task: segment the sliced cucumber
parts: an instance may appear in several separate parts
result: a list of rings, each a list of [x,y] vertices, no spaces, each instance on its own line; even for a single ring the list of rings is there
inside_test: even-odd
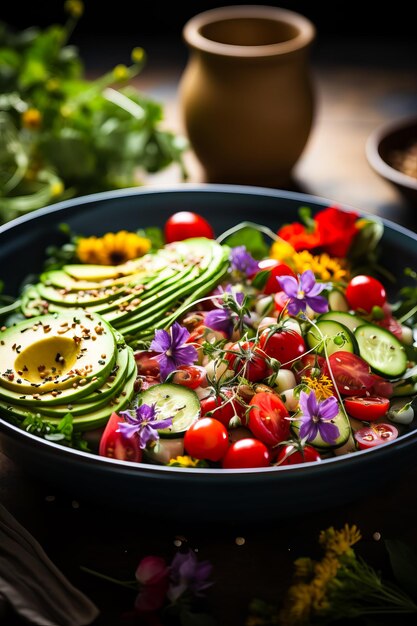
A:
[[[307,344],[310,348],[315,350],[319,354],[324,355],[324,345],[323,336],[325,341],[328,355],[341,350],[352,353],[357,351],[356,341],[351,331],[343,324],[330,320],[324,320],[320,319],[309,330],[306,335]]]
[[[319,450],[329,450],[339,448],[347,443],[352,433],[352,431],[349,420],[345,414],[340,410],[337,415],[330,421],[338,427],[339,431],[339,435],[334,443],[330,444],[323,440],[319,434],[312,440],[308,442],[311,445]],[[301,424],[301,420],[296,420],[291,422],[291,429],[298,437]]]
[[[358,344],[360,356],[370,365],[373,370],[382,375],[391,378],[395,378],[401,376],[405,371],[407,367],[407,356],[404,348],[400,341],[389,331],[373,324],[365,324],[358,327],[354,333]]]
[[[335,311],[330,311],[319,316],[318,321],[324,321],[324,320],[337,322],[344,325],[350,330],[354,332],[357,327],[366,323],[362,318],[356,315],[346,312],[333,310]]]
[[[160,437],[177,437],[184,434],[193,423],[197,420],[200,415],[200,403],[197,394],[192,390],[184,386],[167,383],[162,383],[151,387],[140,394],[139,398],[144,403],[150,405],[155,404],[158,411],[158,418],[163,419],[173,417],[172,425],[169,428],[158,430]]]

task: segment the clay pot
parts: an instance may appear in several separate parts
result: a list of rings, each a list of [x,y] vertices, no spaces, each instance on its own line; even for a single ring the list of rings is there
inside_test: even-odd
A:
[[[288,181],[293,167],[302,153],[311,129],[313,117],[313,94],[309,75],[308,50],[315,35],[315,27],[304,17],[288,10],[264,6],[231,6],[204,12],[194,17],[184,26],[183,36],[192,53],[180,83],[180,101],[187,133],[193,150],[205,169],[207,178],[211,182],[239,183],[272,186],[278,186]]]

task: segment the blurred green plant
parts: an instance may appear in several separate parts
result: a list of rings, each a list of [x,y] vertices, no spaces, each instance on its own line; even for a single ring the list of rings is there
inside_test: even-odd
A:
[[[0,223],[55,201],[81,194],[138,185],[138,172],[155,173],[175,162],[179,165],[183,178],[187,177],[181,157],[187,144],[183,138],[160,128],[164,110],[160,104],[144,96],[127,83],[143,69],[146,56],[142,48],[133,49],[131,66],[118,65],[95,81],[85,79],[82,63],[76,48],[67,42],[84,8],[81,0],[68,0],[64,3],[68,18],[66,25],[54,25],[42,30],[30,28],[21,32],[14,32],[5,24],[0,22]]]

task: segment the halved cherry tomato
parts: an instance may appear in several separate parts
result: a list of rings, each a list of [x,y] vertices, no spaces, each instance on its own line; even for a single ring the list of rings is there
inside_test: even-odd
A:
[[[378,396],[367,396],[365,397],[349,397],[344,399],[344,404],[347,412],[356,419],[368,422],[372,422],[381,418],[387,413],[391,402],[386,398]]]
[[[158,353],[151,351],[139,351],[134,354],[139,376],[140,375],[145,376],[158,377],[160,373],[159,361],[154,358]]]
[[[142,461],[142,451],[139,447],[136,435],[131,438],[124,437],[120,432],[116,432],[119,427],[119,423],[124,421],[117,413],[113,413],[108,422],[100,441],[99,448],[99,455],[115,459],[136,462]]]
[[[248,426],[254,436],[267,445],[273,446],[283,441],[288,438],[290,427],[289,413],[279,396],[273,393],[261,392],[254,395],[249,404],[250,406]]]
[[[206,385],[207,383],[206,371],[204,367],[199,366],[195,365],[181,365],[176,370],[173,375],[172,382],[192,389],[196,389],[197,387]]]
[[[267,447],[259,440],[251,438],[244,438],[232,444],[228,449],[223,459],[222,465],[224,469],[235,469],[248,468],[267,467],[270,462],[270,454]]]
[[[239,398],[233,390],[229,388],[221,389],[221,396],[210,395],[200,401],[201,409],[201,415],[211,417],[219,421],[227,428],[229,427],[230,420],[237,415],[238,417],[242,419],[246,410],[246,406],[239,402]]]
[[[391,314],[386,314],[384,318],[380,320],[375,321],[376,324],[386,329],[392,333],[401,340],[402,336],[402,327],[398,320],[394,318]]]
[[[382,423],[378,423],[361,429],[354,433],[354,437],[358,444],[358,447],[362,450],[372,448],[396,439],[398,435],[398,431],[396,427],[390,424]]]
[[[230,362],[230,369],[234,369],[234,371],[242,376],[249,381],[254,382],[264,379],[268,374],[269,368],[264,356],[258,347],[256,347],[253,341],[237,342],[229,347],[226,352],[224,358]]]
[[[205,237],[209,239],[214,239],[214,231],[210,224],[203,217],[196,213],[187,211],[182,211],[173,214],[167,221],[164,228],[165,239],[167,243],[178,241],[194,237]]]
[[[363,359],[356,355],[345,351],[337,351],[329,356],[328,361],[323,364],[322,372],[331,378],[330,369],[332,371],[335,382],[340,393],[347,396],[363,396],[370,392],[375,381],[375,377],[371,372],[369,366]]]
[[[364,275],[357,275],[351,279],[347,286],[345,294],[346,298],[351,309],[356,310],[363,310],[370,313],[375,305],[381,307],[386,303],[386,294],[384,286],[376,279],[370,276]]]
[[[313,447],[308,445],[302,446],[290,443],[280,448],[276,462],[277,465],[294,465],[309,462],[320,462],[321,460],[320,454]]]
[[[282,291],[277,279],[278,276],[288,275],[291,276],[296,277],[296,275],[292,269],[287,265],[278,260],[269,258],[259,261],[259,271],[269,271],[270,275],[262,291],[266,294],[273,294]]]
[[[228,435],[226,428],[220,421],[207,417],[199,419],[189,428],[184,437],[184,446],[190,456],[199,459],[205,459],[213,461],[218,461],[223,458],[229,446]]]
[[[260,349],[264,351],[266,355],[279,361],[284,364],[296,359],[305,353],[306,347],[303,339],[300,334],[293,330],[282,328],[271,334],[271,329],[268,328],[261,333],[259,344]]]
[[[293,368],[298,382],[301,382],[303,377],[317,377],[321,375],[325,361],[325,358],[315,354],[305,354],[295,363]]]

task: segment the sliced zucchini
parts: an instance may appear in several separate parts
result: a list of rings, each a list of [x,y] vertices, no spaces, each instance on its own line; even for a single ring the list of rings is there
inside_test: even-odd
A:
[[[179,385],[167,383],[162,383],[151,387],[140,394],[139,399],[144,403],[150,405],[156,405],[159,419],[173,418],[172,425],[165,429],[158,430],[160,437],[177,437],[183,435],[193,423],[197,420],[200,415],[200,403],[197,394],[192,390],[186,387]]]
[[[374,371],[388,378],[395,378],[399,377],[406,371],[407,365],[407,357],[405,349],[401,343],[390,331],[373,324],[365,324],[360,326],[355,330],[354,334],[357,341],[360,355],[371,367]]]
[[[320,319],[309,330],[306,335],[307,344],[310,348],[315,350],[319,354],[324,355],[324,338],[326,345],[328,355],[341,350],[352,353],[357,351],[356,341],[351,331],[344,324],[331,320],[324,320]]]

